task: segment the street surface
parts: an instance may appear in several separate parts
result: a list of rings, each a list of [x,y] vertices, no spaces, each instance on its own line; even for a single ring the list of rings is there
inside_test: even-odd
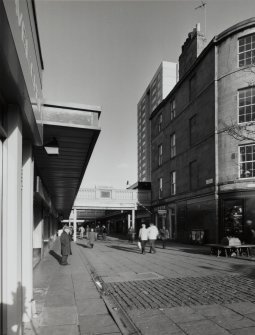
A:
[[[124,240],[120,240],[108,237],[106,241],[98,240],[92,250],[87,245],[87,240],[77,240],[77,244],[80,255],[89,265],[90,269],[101,282],[104,293],[114,309],[119,310],[129,319],[139,333],[147,335],[166,335],[170,334],[181,335],[219,335],[223,334],[248,335],[255,334],[255,273],[254,262],[240,259],[211,256],[207,247],[193,246],[174,243],[169,243],[164,250],[158,242],[156,255],[148,253],[142,255],[135,242],[131,244]]]

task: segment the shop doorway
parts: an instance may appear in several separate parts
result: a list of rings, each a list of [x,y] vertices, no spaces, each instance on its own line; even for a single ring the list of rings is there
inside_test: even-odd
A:
[[[176,238],[176,209],[174,208],[170,208],[169,211],[169,223],[170,221],[169,229],[170,227],[169,231],[170,239],[175,240]]]

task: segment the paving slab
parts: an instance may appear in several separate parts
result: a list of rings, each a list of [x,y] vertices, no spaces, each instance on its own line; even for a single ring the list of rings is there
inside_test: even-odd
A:
[[[39,328],[39,335],[80,335],[80,333],[77,325],[65,325],[59,326],[59,325],[57,326],[44,326]]]
[[[255,334],[255,327],[250,327],[248,328],[239,329],[233,330],[232,329],[231,334],[236,335],[251,335]]]
[[[173,321],[176,323],[181,323],[185,322],[201,320],[205,319],[205,317],[201,314],[197,312],[192,308],[184,306],[184,307],[167,308],[162,310],[163,313]]]
[[[108,311],[103,300],[101,299],[88,299],[84,300],[83,298],[81,299],[76,299],[76,303],[78,312],[78,315],[88,315],[86,316],[93,315],[108,314]]]
[[[77,319],[78,315],[76,306],[66,306],[62,307],[44,307],[42,311],[42,313],[40,317],[40,326],[65,325],[73,325],[77,324]]]
[[[222,328],[210,320],[201,320],[197,321],[194,321],[180,324],[180,328],[188,335],[228,335],[231,333],[226,330]]]
[[[132,320],[142,333],[143,334],[149,335],[153,335],[158,334],[156,335],[184,334],[184,332],[165,315],[160,311],[155,312],[149,311],[151,310],[147,310],[143,312],[145,313],[140,313],[137,315],[133,315]]]
[[[247,314],[255,312],[255,303],[249,302],[239,302],[241,303],[226,304],[225,306],[230,309],[244,315]]]
[[[119,333],[119,329],[116,325],[112,318],[108,315],[96,315],[94,316],[79,316],[80,331],[81,335],[94,334],[108,334]]]
[[[46,307],[51,307],[56,306],[54,307],[63,306],[74,306],[75,304],[74,293],[69,291],[64,292],[60,291],[61,292],[55,292],[51,294],[48,293],[46,297],[45,304]]]
[[[213,318],[218,316],[221,317],[225,316],[226,317],[234,317],[238,316],[238,314],[232,310],[226,307],[221,305],[214,304],[212,305],[202,305],[192,306],[193,309],[200,314],[209,318]]]
[[[225,317],[217,318],[213,319],[213,321],[223,328],[228,330],[239,329],[250,327],[255,327],[255,322],[249,319],[244,317],[241,315],[234,317]]]

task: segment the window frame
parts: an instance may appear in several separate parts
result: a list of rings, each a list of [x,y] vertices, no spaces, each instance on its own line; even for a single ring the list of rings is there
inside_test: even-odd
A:
[[[158,191],[159,189],[158,198],[161,199],[162,199],[163,191],[163,179],[161,176],[158,180],[158,187],[159,185]]]
[[[176,170],[174,170],[170,172],[170,194],[172,195],[176,195]]]
[[[238,147],[238,179],[243,180],[251,179],[255,179],[255,169],[251,169],[254,171],[254,176],[242,177],[241,176],[241,165],[243,164],[247,164],[247,162],[249,162],[253,165],[255,166],[255,149],[253,155],[253,149],[252,152],[253,157],[254,155],[254,160],[248,161],[250,160],[241,161],[241,148],[243,147],[254,146],[255,148],[255,143],[246,143],[248,144],[240,145]]]
[[[238,90],[237,93],[237,123],[241,125],[242,124],[250,123],[251,122],[255,122],[255,86],[249,86]],[[243,115],[245,119],[245,121],[240,122],[240,109],[243,108],[246,112],[246,108],[249,107],[250,107],[251,111],[250,110],[251,120],[250,120],[247,121],[247,117],[248,113],[244,113]],[[247,104],[246,99],[246,91],[249,91],[247,90],[251,90],[251,94],[250,97],[251,103],[249,104]],[[245,92],[245,98],[240,98],[240,93],[243,93],[241,92]],[[244,101],[244,105],[241,106],[240,103],[240,99],[243,99]],[[252,115],[253,113],[254,115],[254,120],[252,120]],[[252,111],[254,105],[254,113]],[[252,95],[253,93],[254,90],[254,95]],[[253,100],[254,102],[254,103],[252,102]]]
[[[171,121],[175,119],[176,115],[176,107],[175,98],[173,98],[170,102],[170,119]]]
[[[158,132],[159,134],[162,130],[163,118],[163,113],[161,112],[158,119]]]
[[[241,68],[250,66],[255,65],[255,33],[252,33],[247,35],[241,36],[238,39],[237,52],[237,56],[238,68]],[[244,46],[244,51],[240,52],[240,47],[242,47],[242,45],[240,45],[240,41],[245,39],[251,37],[251,43],[245,43],[244,41],[243,48]],[[245,57],[245,54],[249,52],[251,52],[251,62],[250,64],[247,64],[246,60],[250,58]],[[244,56],[243,60],[244,64],[242,65],[240,65],[240,55],[243,54],[244,54]],[[247,44],[251,44],[251,49],[245,50]],[[254,43],[254,48],[252,48],[252,46]],[[252,55],[254,52],[254,56],[252,56]],[[254,57],[254,60],[253,58]]]
[[[175,132],[171,134],[170,137],[170,157],[171,159],[175,157],[176,157],[176,134]],[[174,142],[174,146],[173,144],[172,142]],[[174,141],[171,140],[174,139]]]
[[[162,166],[163,162],[163,147],[162,143],[158,145],[158,167]]]

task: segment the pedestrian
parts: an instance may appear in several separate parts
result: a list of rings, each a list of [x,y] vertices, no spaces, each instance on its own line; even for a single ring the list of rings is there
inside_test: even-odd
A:
[[[148,237],[150,245],[150,253],[156,253],[155,246],[155,242],[159,234],[158,228],[153,224],[155,223],[150,223],[150,227],[147,229],[148,233]]]
[[[68,265],[67,260],[69,254],[70,256],[71,251],[71,247],[70,236],[69,234],[70,230],[68,226],[64,226],[63,229],[63,231],[60,237],[61,247],[61,251],[62,259],[60,264],[63,265]]]
[[[107,232],[106,228],[103,224],[102,230],[102,234],[103,240],[106,240],[106,236]]]
[[[139,231],[139,239],[141,242],[141,253],[143,254],[147,253],[145,251],[146,244],[148,239],[148,230],[146,229],[146,225],[144,224],[142,224],[142,226]]]
[[[90,229],[92,230],[90,231],[88,236],[90,248],[91,247],[92,249],[96,240],[96,232],[95,234],[94,229]]]
[[[83,239],[84,237],[85,228],[82,226],[80,228],[80,238]]]
[[[162,242],[162,246],[164,250],[165,248],[165,243],[166,241],[169,237],[169,232],[165,227],[164,225],[162,229],[160,229],[160,237]]]

